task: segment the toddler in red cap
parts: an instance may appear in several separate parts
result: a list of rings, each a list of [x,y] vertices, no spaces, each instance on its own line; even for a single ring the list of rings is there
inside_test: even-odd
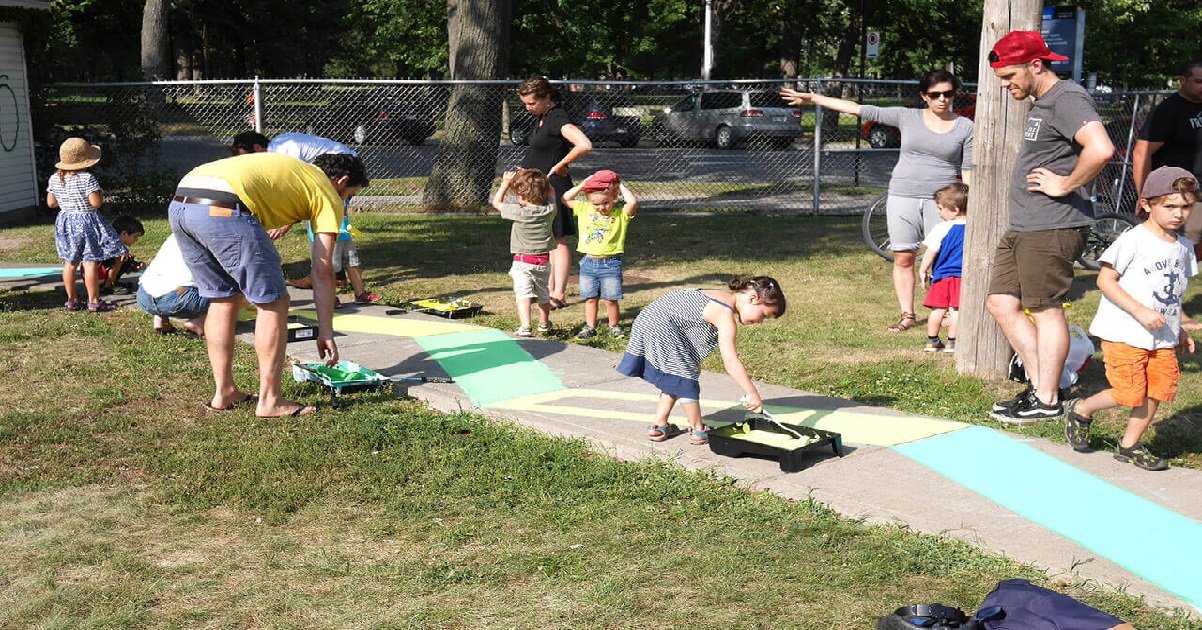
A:
[[[585,323],[577,335],[578,339],[588,339],[596,334],[599,305],[600,299],[605,301],[610,335],[618,339],[626,334],[620,324],[619,302],[622,298],[622,259],[627,228],[638,208],[638,199],[621,181],[617,173],[611,170],[600,170],[564,194],[563,201],[573,212],[578,222],[578,251],[584,255],[579,268],[580,296],[585,302]],[[582,191],[588,200],[576,199]],[[620,195],[624,205],[616,205]]]

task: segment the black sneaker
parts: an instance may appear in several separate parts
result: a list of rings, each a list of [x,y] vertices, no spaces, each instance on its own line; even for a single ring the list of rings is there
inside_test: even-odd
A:
[[[1115,459],[1121,462],[1131,463],[1140,468],[1151,471],[1161,471],[1170,468],[1167,460],[1157,457],[1149,452],[1146,446],[1142,443],[1138,443],[1129,448],[1125,448],[1119,445],[1114,456]]]
[[[1034,396],[1034,391],[1029,384],[1028,386],[1017,394],[1014,398],[994,403],[991,410],[993,414],[1006,413],[1011,408],[1027,397]]]
[[[1042,403],[1033,393],[1029,396],[1025,397],[1005,412],[990,414],[993,418],[1001,422],[1013,424],[1030,424],[1058,418],[1063,415],[1063,405],[1059,403],[1048,405]]]
[[[1065,403],[1064,415],[1065,419],[1064,434],[1069,445],[1077,452],[1090,452],[1089,435],[1092,420],[1076,413],[1076,408],[1082,400],[1074,399]]]

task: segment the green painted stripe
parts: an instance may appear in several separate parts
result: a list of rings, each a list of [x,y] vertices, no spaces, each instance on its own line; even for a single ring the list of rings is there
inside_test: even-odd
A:
[[[482,329],[465,332],[421,337],[414,339],[447,373],[471,399],[474,405],[481,406],[516,398],[565,389],[564,385],[552,371],[524,350],[513,338],[496,329]]]

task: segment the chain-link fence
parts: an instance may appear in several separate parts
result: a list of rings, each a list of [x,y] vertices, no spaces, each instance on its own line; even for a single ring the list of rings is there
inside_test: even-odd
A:
[[[355,202],[381,204],[401,209],[438,207],[437,199],[449,197],[484,204],[492,179],[521,162],[533,121],[516,97],[516,81],[294,80],[245,80],[49,85],[45,107],[48,132],[40,140],[43,173],[50,170],[59,141],[67,135],[84,135],[100,143],[110,155],[99,168],[103,182],[171,182],[195,165],[228,156],[231,137],[253,128],[269,136],[288,131],[306,132],[344,142],[362,155],[373,183]],[[557,81],[561,106],[594,144],[594,149],[571,167],[577,181],[602,167],[618,171],[648,208],[763,211],[799,214],[844,214],[861,212],[884,191],[898,154],[899,134],[894,128],[814,108],[787,108],[777,94],[783,85],[884,106],[921,106],[915,81],[798,79],[790,81],[680,82]],[[1147,93],[1098,94],[1098,107],[1120,152],[1095,186],[1099,203],[1107,209],[1130,210],[1134,200],[1130,179],[1130,149],[1139,124],[1162,95]],[[954,109],[966,117],[975,114],[975,96],[970,92],[956,99]],[[472,171],[457,177],[447,175],[447,170]]]

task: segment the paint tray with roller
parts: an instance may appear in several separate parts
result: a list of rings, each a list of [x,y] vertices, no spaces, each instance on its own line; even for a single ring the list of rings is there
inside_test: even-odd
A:
[[[712,452],[721,456],[737,457],[747,454],[764,456],[777,459],[783,472],[798,472],[804,468],[807,456],[827,447],[831,448],[836,456],[843,456],[841,435],[834,432],[797,425],[789,425],[777,422],[768,411],[761,414],[748,413],[743,421],[710,430],[709,435],[709,444]]]
[[[424,312],[452,319],[467,318],[479,314],[483,306],[463,298],[456,299],[442,298],[429,298],[409,302],[407,306],[413,310]]]
[[[331,393],[331,407],[336,408],[340,406],[342,393],[378,390],[389,384],[391,379],[351,361],[340,361],[333,366],[328,366],[324,362],[296,363],[292,365],[293,379],[298,382],[312,381],[330,389]]]

